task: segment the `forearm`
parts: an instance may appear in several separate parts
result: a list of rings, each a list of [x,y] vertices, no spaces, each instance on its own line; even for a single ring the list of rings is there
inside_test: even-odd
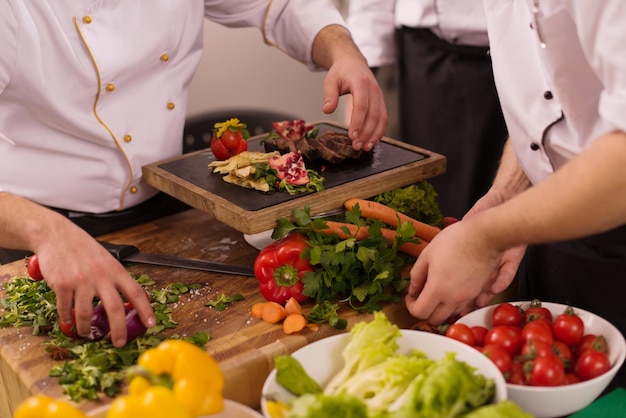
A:
[[[500,164],[491,188],[494,191],[500,194],[503,198],[503,200],[507,200],[529,188],[532,185],[518,162],[509,139],[504,146]]]
[[[29,250],[35,252],[40,243],[67,221],[60,215],[46,208],[26,199],[7,192],[0,192],[0,247],[16,249]]]
[[[623,131],[605,135],[599,138],[584,151],[544,181],[540,183],[500,205],[485,211],[471,220],[486,240],[490,240],[494,246],[500,249],[508,248],[515,245],[553,242],[578,238],[606,231],[626,223],[626,174],[623,168],[626,164],[626,135]]]
[[[345,59],[352,59],[363,62],[367,65],[366,61],[354,42],[349,32],[346,28],[339,25],[330,25],[323,28],[317,35],[314,40],[312,47],[312,59],[315,64],[325,69],[329,69],[332,64],[336,62],[338,58]]]

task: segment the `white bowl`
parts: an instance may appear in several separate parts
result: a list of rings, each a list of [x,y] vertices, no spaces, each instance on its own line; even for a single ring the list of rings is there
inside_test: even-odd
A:
[[[507,384],[509,399],[518,404],[521,408],[539,418],[557,417],[569,415],[585,407],[595,400],[609,384],[624,362],[626,355],[626,343],[624,337],[617,328],[604,319],[590,312],[573,307],[575,311],[581,318],[585,326],[585,334],[591,333],[605,336],[609,349],[609,356],[612,366],[610,370],[602,375],[584,382],[556,387],[536,387],[512,384]],[[472,312],[460,318],[457,322],[464,323],[471,326],[480,325],[490,327],[490,319],[492,311],[497,305],[491,305]],[[563,312],[567,305],[547,302],[542,302],[542,306],[550,310],[554,318]],[[521,306],[524,310],[529,307],[530,301],[522,302],[509,302],[514,305]]]
[[[476,368],[476,372],[494,380],[496,390],[494,400],[498,402],[507,399],[507,390],[505,381],[502,375],[492,362],[475,349],[465,344],[438,334],[414,330],[401,330],[401,335],[398,341],[400,353],[407,353],[412,349],[417,349],[433,360],[438,360],[443,357],[449,352],[455,352],[457,360],[463,361]],[[342,351],[349,341],[351,333],[344,333],[322,339],[307,345],[293,353],[292,356],[300,362],[308,374],[323,387],[327,384],[330,380],[343,366]],[[270,416],[267,410],[266,397],[287,403],[294,396],[276,382],[276,370],[274,369],[267,378],[263,386],[261,404],[263,414],[269,418]]]
[[[197,417],[200,418],[231,418],[235,417],[240,418],[263,418],[263,416],[258,412],[240,403],[228,399],[224,399],[224,409],[221,413]],[[88,415],[89,417],[96,418],[104,418],[109,409],[109,405],[91,411]]]

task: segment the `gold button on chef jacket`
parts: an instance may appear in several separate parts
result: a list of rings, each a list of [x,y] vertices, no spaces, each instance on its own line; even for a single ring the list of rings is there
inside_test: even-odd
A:
[[[307,0],[275,0],[265,3],[253,0],[207,2],[212,8],[200,0],[170,1],[163,0],[101,1],[69,0],[54,2],[14,0],[0,3],[0,182],[0,191],[8,191],[46,205],[84,212],[100,213],[136,205],[157,193],[141,180],[142,165],[181,154],[188,87],[202,54],[204,18],[231,26],[253,26],[260,29],[259,48],[266,47],[262,41],[276,46],[312,69],[316,68],[310,59],[311,45],[316,34],[327,24],[344,24],[340,14],[329,0],[314,2]],[[214,57],[222,51],[212,51]]]

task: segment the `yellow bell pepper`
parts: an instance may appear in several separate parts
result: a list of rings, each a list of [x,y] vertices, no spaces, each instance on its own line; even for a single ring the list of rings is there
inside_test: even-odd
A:
[[[46,395],[33,395],[20,403],[15,412],[13,418],[88,418],[85,413],[73,405],[66,401],[54,399]]]
[[[181,340],[165,340],[156,347],[148,350],[140,355],[137,365],[131,372],[132,377],[129,387],[129,396],[142,396],[155,385],[163,385],[171,388],[174,396],[183,407],[194,417],[213,414],[220,412],[224,409],[224,402],[222,392],[224,385],[224,378],[217,362],[203,349],[191,343]]]
[[[169,389],[163,386],[150,386],[140,395],[135,395],[131,394],[115,398],[106,414],[106,418],[138,418],[142,417],[159,418],[194,418],[176,398],[173,392]]]

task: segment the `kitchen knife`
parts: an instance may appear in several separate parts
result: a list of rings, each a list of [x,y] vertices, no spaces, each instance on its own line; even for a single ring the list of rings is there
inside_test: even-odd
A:
[[[126,262],[130,261],[139,263],[199,270],[231,274],[250,276],[255,276],[253,267],[226,264],[219,262],[196,259],[149,253],[141,253],[137,247],[130,245],[107,243],[109,242],[99,241],[101,245],[105,248],[117,259],[122,262]]]

